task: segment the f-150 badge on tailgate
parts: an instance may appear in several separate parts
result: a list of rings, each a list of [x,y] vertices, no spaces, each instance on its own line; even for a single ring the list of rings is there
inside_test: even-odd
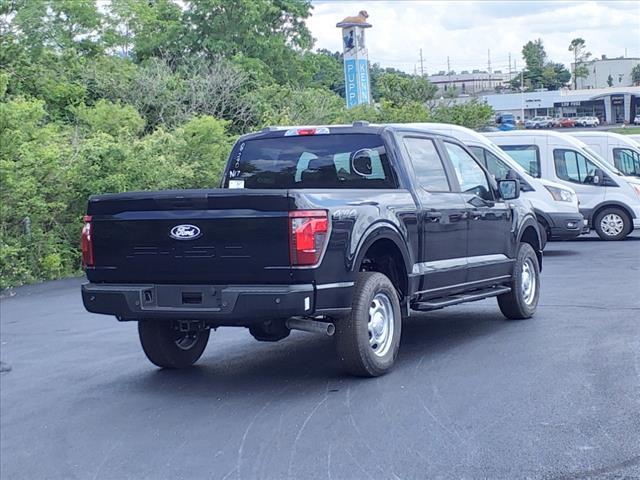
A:
[[[177,240],[192,240],[197,238],[201,236],[201,231],[197,226],[188,224],[181,224],[173,227],[170,232],[171,237]]]

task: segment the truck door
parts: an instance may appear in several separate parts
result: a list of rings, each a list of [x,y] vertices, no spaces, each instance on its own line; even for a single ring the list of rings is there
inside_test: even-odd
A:
[[[470,283],[511,274],[511,261],[506,254],[510,251],[512,220],[512,210],[508,204],[495,198],[493,190],[485,172],[469,152],[459,145],[448,141],[442,142],[455,171],[461,194],[465,202],[469,225],[467,247],[467,256],[468,266],[466,282]]]
[[[420,276],[419,291],[425,299],[446,295],[452,286],[464,283],[466,275],[466,263],[467,223],[465,205],[461,195],[453,188],[451,172],[447,172],[436,142],[431,138],[410,135],[402,137],[402,141],[412,163],[417,186],[416,193],[419,202],[418,211],[421,239],[421,255],[418,262],[413,268],[413,274]]]

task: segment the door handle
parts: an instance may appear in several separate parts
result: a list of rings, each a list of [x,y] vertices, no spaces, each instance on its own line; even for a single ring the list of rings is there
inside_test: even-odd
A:
[[[486,212],[480,210],[476,208],[472,209],[469,214],[469,218],[472,220],[478,220],[482,218],[486,217]]]
[[[434,223],[440,221],[441,217],[443,216],[441,212],[426,212],[424,216],[427,221]]]

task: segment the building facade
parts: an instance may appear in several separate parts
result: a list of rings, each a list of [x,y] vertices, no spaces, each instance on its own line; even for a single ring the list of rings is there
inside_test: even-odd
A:
[[[455,88],[456,93],[462,95],[472,95],[489,92],[495,92],[497,89],[504,88],[509,80],[509,74],[504,74],[500,71],[489,73],[485,71],[474,70],[473,72],[464,71],[460,73],[454,73],[448,74],[444,71],[428,77],[430,82],[438,87],[438,94],[443,95]],[[511,78],[517,76],[517,73],[512,73]]]
[[[585,64],[589,74],[585,77],[577,79],[577,89],[595,89],[617,87],[628,87],[633,86],[631,71],[636,65],[640,64],[640,58],[617,58],[611,59],[604,56],[602,58],[593,60]],[[575,68],[575,64],[572,64],[572,73]]]
[[[615,87],[599,89],[566,90],[486,95],[481,98],[490,105],[496,113],[511,113],[519,120],[524,120],[538,116],[565,117],[595,116],[604,124],[613,124],[632,123],[636,115],[640,115],[640,87]]]

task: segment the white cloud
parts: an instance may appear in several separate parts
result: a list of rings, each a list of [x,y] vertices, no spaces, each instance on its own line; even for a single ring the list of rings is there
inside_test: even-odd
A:
[[[580,37],[585,39],[588,49],[596,58],[603,54],[611,57],[624,55],[640,57],[640,2],[634,1],[452,1],[448,2],[430,1],[313,1],[314,11],[307,24],[316,40],[315,47],[338,51],[342,49],[340,32],[334,25],[346,16],[355,14],[363,9],[368,11],[373,28],[366,31],[370,60],[385,67],[394,67],[410,72],[419,67],[419,49],[423,49],[424,64],[427,72],[432,73],[446,69],[448,55],[453,70],[487,69],[487,50],[491,49],[491,63],[494,70],[508,71],[509,65],[509,52],[519,68],[524,64],[521,55],[522,46],[528,41],[541,37],[550,60],[569,65],[572,56],[567,47],[573,38]]]

